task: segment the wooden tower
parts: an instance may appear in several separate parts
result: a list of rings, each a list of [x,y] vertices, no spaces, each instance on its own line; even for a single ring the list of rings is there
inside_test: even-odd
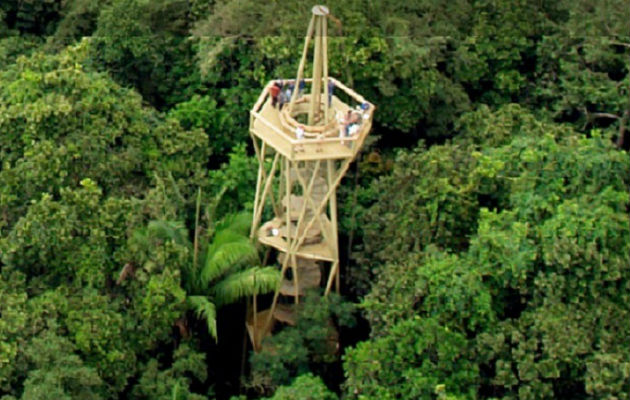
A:
[[[250,113],[250,133],[259,164],[251,236],[270,249],[275,249],[283,280],[274,294],[270,308],[260,311],[254,295],[252,309],[247,318],[247,329],[255,350],[259,350],[263,338],[269,334],[277,322],[292,324],[295,320],[291,307],[299,302],[307,289],[324,285],[326,296],[334,285],[339,292],[339,264],[336,189],[371,129],[375,106],[328,74],[327,43],[327,19],[329,12],[325,6],[314,6],[306,35],[296,78],[271,81],[267,84]],[[312,78],[305,79],[304,72],[311,42],[313,46]],[[261,225],[263,215],[270,219]]]

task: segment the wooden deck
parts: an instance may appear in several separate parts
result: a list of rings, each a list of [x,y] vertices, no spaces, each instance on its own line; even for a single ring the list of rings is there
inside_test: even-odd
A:
[[[341,139],[337,137],[333,138],[313,139],[309,138],[297,139],[294,132],[291,132],[284,128],[280,120],[279,111],[273,107],[269,99],[263,105],[259,112],[252,111],[253,123],[250,129],[252,133],[291,161],[305,161],[327,159],[344,159],[353,157],[357,149],[357,145],[368,133],[371,126],[371,119],[362,124],[359,134],[349,138]],[[349,107],[335,97],[330,111],[334,113],[340,111],[345,113]]]

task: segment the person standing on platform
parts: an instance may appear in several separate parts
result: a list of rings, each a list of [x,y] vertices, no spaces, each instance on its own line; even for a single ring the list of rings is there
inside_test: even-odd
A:
[[[296,136],[298,140],[302,140],[304,137],[304,129],[303,125],[298,125],[296,128]]]
[[[331,80],[329,80],[328,83],[328,107],[331,107],[331,105],[333,93],[335,86],[334,82]]]
[[[272,85],[270,89],[270,93],[272,101],[272,107],[274,107],[275,108],[278,102],[278,98],[281,90],[281,86],[279,82],[275,81],[273,85]]]
[[[296,137],[300,143],[304,138],[305,130],[304,131],[304,126],[300,124],[296,127],[295,131]],[[299,144],[295,146],[295,151],[298,152],[303,152],[304,148],[302,144]]]
[[[306,84],[304,79],[301,79],[299,83],[299,86],[298,97],[302,96],[302,94],[304,91]]]

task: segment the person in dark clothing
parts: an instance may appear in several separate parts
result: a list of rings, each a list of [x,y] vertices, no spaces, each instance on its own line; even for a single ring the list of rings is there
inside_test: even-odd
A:
[[[298,97],[301,96],[305,88],[305,84],[306,86],[304,79],[301,79],[299,83],[299,86]]]
[[[328,105],[330,108],[331,104],[332,98],[335,85],[330,79],[328,82]]]

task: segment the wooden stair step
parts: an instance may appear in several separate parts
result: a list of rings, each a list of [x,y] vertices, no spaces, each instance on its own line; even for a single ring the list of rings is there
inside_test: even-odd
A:
[[[292,305],[277,304],[273,316],[278,321],[294,326],[296,323],[296,316]]]
[[[319,267],[315,268],[298,268],[298,287],[299,295],[304,295],[306,290],[312,288],[319,287],[321,280],[321,272]],[[280,294],[287,296],[296,296],[296,291],[294,281],[287,279],[283,279],[282,284],[279,290]]]
[[[272,317],[268,326],[266,326],[272,309],[267,309],[256,313],[256,324],[254,324],[254,314],[251,310],[246,317],[246,326],[249,337],[256,351],[258,351],[261,347],[262,340],[266,337],[270,335],[275,323],[275,319]]]

